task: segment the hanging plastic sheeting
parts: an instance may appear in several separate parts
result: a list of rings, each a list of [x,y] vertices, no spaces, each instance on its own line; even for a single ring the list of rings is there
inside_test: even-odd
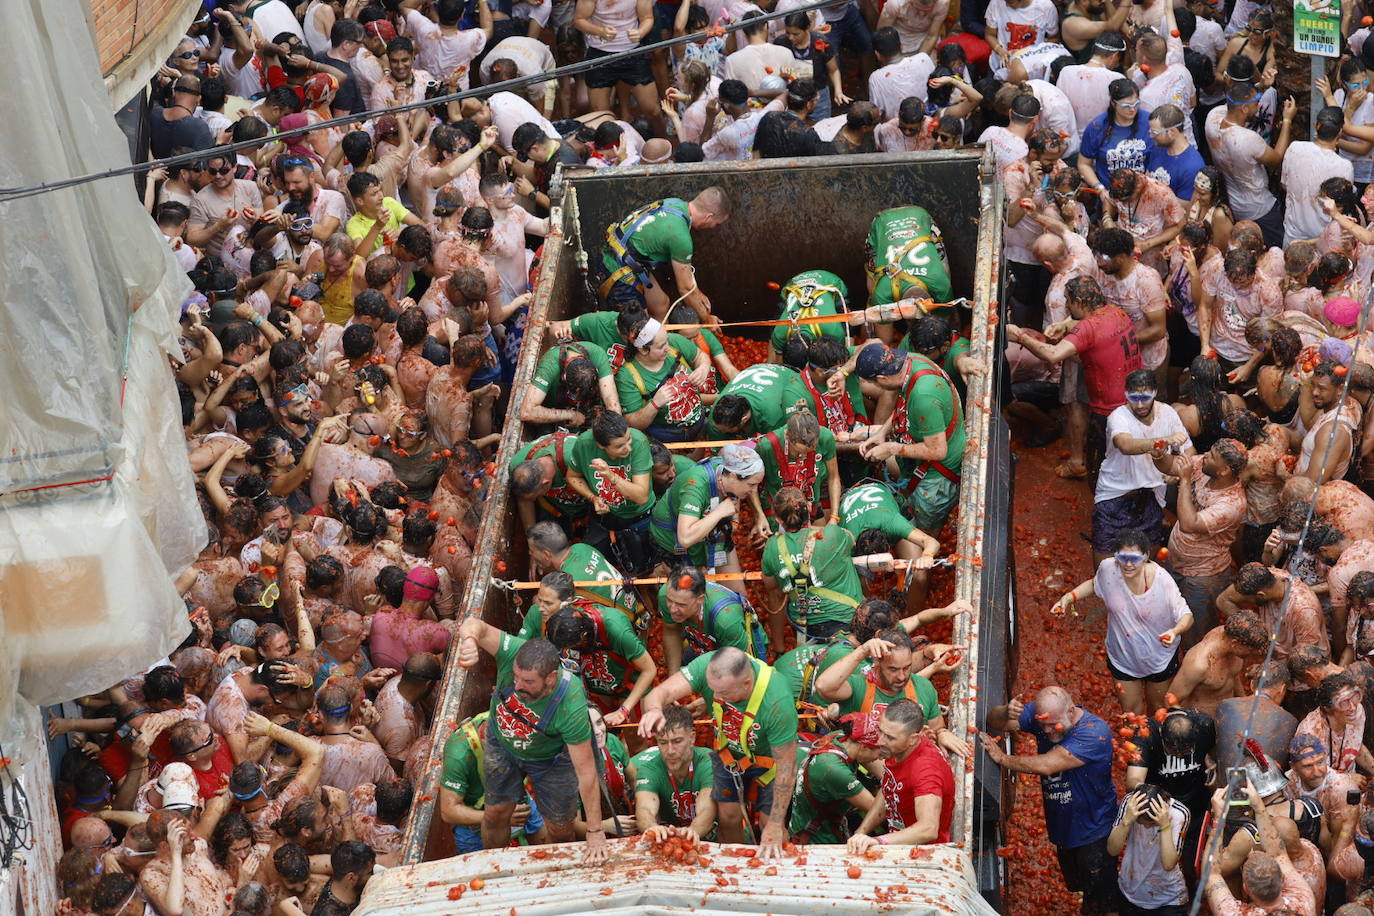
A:
[[[837,916],[870,916],[875,912],[926,916],[995,916],[995,911],[978,895],[968,856],[954,845],[880,848],[876,858],[847,854],[842,846],[807,846],[780,860],[763,862],[752,858],[757,849],[702,843],[700,853],[707,865],[683,865],[651,851],[641,839],[611,840],[612,858],[606,865],[589,867],[582,863],[583,844],[482,851],[434,862],[385,870],[370,880],[354,916],[446,916],[460,910],[466,916],[508,916],[561,916],[574,913],[633,914],[830,914]]]
[[[207,538],[185,457],[179,406],[167,361],[175,351],[174,327],[190,287],[127,179],[110,179],[26,198],[0,200],[0,377],[6,382],[0,413],[0,710],[10,710],[16,687],[31,703],[48,704],[98,690],[161,658],[189,632],[184,608],[169,579],[191,562]],[[0,84],[16,88],[0,98],[0,187],[16,187],[129,164],[127,144],[111,117],[88,22],[74,5],[34,0],[9,0],[4,25],[14,37],[0,61]],[[4,717],[0,740],[13,733],[14,717]]]

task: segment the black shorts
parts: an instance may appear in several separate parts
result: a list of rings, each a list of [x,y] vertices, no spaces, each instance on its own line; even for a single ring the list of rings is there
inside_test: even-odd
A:
[[[1169,344],[1168,365],[1172,367],[1186,369],[1201,352],[1200,339],[1189,327],[1181,311],[1171,307],[1166,314],[1166,324]]]
[[[654,551],[652,537],[649,531],[650,518],[647,514],[636,520],[630,521],[611,515],[600,515],[593,513],[589,519],[584,541],[598,550],[625,575],[630,577],[647,575],[654,566]]]
[[[1092,517],[1092,546],[1095,553],[1108,554],[1115,552],[1115,539],[1126,530],[1143,530],[1154,547],[1164,544],[1164,513],[1152,490],[1140,489],[1118,497],[1095,502]]]
[[[1180,657],[1181,653],[1176,651],[1168,664],[1161,672],[1144,677],[1138,677],[1126,674],[1115,667],[1108,657],[1107,664],[1109,671],[1115,680],[1126,682],[1133,681],[1139,681],[1149,683],[1165,683],[1171,680],[1178,671],[1181,664]]]
[[[1056,847],[1057,857],[1067,890],[1083,894],[1081,910],[1083,914],[1111,913],[1118,911],[1120,896],[1117,879],[1117,859],[1107,852],[1107,835],[1096,841],[1079,847]]]
[[[651,84],[654,80],[648,55],[640,54],[592,68],[585,73],[585,81],[588,89],[612,89],[619,83],[625,83],[632,86]],[[594,61],[614,53],[588,47],[584,61]]]

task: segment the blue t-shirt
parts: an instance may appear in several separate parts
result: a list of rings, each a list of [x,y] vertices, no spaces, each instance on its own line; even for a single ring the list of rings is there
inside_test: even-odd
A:
[[[1194,193],[1194,179],[1205,163],[1196,147],[1190,145],[1179,156],[1172,156],[1164,148],[1156,146],[1151,150],[1147,160],[1147,170],[1150,175],[1169,185],[1175,196],[1184,201],[1190,201]]]
[[[1120,168],[1129,168],[1139,171],[1145,171],[1148,157],[1155,144],[1149,132],[1149,112],[1138,110],[1135,124],[1131,127],[1122,127],[1109,120],[1112,116],[1110,109],[1105,113],[1092,120],[1084,131],[1079,154],[1093,159],[1097,178],[1104,186],[1108,184],[1111,171]]]
[[[1085,765],[1050,776],[1041,776],[1047,833],[1052,843],[1059,847],[1076,848],[1093,842],[1107,835],[1112,828],[1119,802],[1111,773],[1113,754],[1112,732],[1104,720],[1084,709],[1082,716],[1058,744]],[[1035,717],[1036,703],[1025,704],[1018,726],[1020,730],[1035,737],[1039,755],[1049,752],[1056,744],[1047,738]]]

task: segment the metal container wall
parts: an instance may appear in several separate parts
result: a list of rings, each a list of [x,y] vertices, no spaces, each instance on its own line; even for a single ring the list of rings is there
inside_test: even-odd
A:
[[[953,847],[886,848],[874,859],[848,855],[842,847],[806,847],[804,856],[749,867],[747,857],[730,857],[716,844],[703,844],[701,852],[711,860],[707,867],[679,865],[647,850],[636,840],[609,840],[613,858],[604,866],[583,867],[577,846],[475,852],[456,859],[388,869],[370,881],[355,916],[447,916],[459,911],[466,916],[562,916],[575,913],[630,914],[706,914],[723,913],[826,914],[830,916],[865,916],[877,912],[910,916],[994,916],[995,911],[979,896],[967,858]],[[476,891],[468,885],[475,877],[482,880]],[[857,876],[849,878],[849,866],[858,867]]]
[[[927,208],[943,232],[954,289],[971,293],[977,264],[980,189],[978,152],[943,153],[869,155],[656,166],[610,170],[578,169],[565,173],[565,185],[575,189],[577,211],[567,230],[593,257],[598,256],[608,225],[649,201],[667,197],[690,198],[708,185],[720,186],[734,205],[732,219],[717,229],[698,233],[694,260],[702,289],[713,301],[713,312],[723,321],[777,318],[778,295],[766,283],[781,283],[802,270],[823,266],[845,279],[853,304],[864,304],[866,240],[873,217],[881,209],[915,203]],[[579,288],[584,305],[576,311],[590,310],[591,305]]]
[[[989,377],[971,378],[965,403],[968,443],[963,465],[955,596],[971,602],[977,613],[956,619],[955,641],[968,646],[968,661],[950,685],[950,728],[965,735],[980,699],[1002,703],[1006,685],[1004,644],[984,657],[979,636],[987,628],[1001,642],[1007,635],[1006,496],[1009,462],[1005,436],[996,407],[1000,336],[995,315],[1001,287],[1001,192],[990,154],[955,152],[657,166],[604,172],[574,171],[559,183],[541,270],[512,391],[523,392],[543,351],[547,323],[585,312],[592,307],[576,252],[584,239],[588,257],[598,258],[606,224],[650,200],[670,196],[690,197],[707,186],[720,185],[733,199],[733,217],[723,227],[699,235],[695,259],[701,282],[722,321],[776,318],[777,296],[765,284],[784,281],[801,270],[822,266],[841,275],[849,285],[855,306],[863,304],[865,241],[874,214],[889,207],[918,203],[930,210],[943,232],[955,293],[973,299],[971,352],[995,370]],[[502,560],[512,575],[522,575],[528,564],[515,510],[507,498],[505,467],[527,435],[522,422],[512,419],[505,425],[463,607],[497,626],[509,626],[519,612],[510,594],[491,585],[494,563]],[[465,672],[450,663],[436,715],[436,737],[407,830],[403,860],[410,864],[452,852],[444,829],[431,831],[443,743],[455,723],[488,703],[491,669]],[[998,785],[984,786],[975,812],[974,768],[955,760],[956,808],[951,830],[954,841],[979,854],[983,889],[997,887],[995,861]],[[996,518],[987,516],[988,493],[1000,490]]]

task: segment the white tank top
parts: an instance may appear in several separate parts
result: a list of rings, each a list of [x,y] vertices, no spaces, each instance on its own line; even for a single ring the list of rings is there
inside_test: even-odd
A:
[[[638,27],[637,0],[598,0],[590,22],[599,27],[610,27],[615,29],[615,38],[604,39],[597,35],[588,34],[585,41],[589,47],[608,52],[623,51],[635,47],[637,42],[629,36],[629,30]]]
[[[316,13],[321,5],[325,5],[317,1],[309,5],[304,19],[303,26],[304,35],[307,46],[313,53],[319,54],[327,52],[331,46],[329,34],[323,32],[316,23]]]
[[[1299,469],[1306,469],[1311,463],[1315,449],[1319,447],[1325,450],[1327,441],[1331,434],[1329,423],[1333,421],[1342,424],[1351,435],[1353,444],[1354,431],[1357,427],[1357,421],[1350,416],[1349,408],[1337,415],[1335,407],[1319,416],[1311,429],[1303,439]],[[1349,463],[1349,452],[1346,458],[1333,467],[1329,466],[1324,479],[1329,481],[1344,479]]]

